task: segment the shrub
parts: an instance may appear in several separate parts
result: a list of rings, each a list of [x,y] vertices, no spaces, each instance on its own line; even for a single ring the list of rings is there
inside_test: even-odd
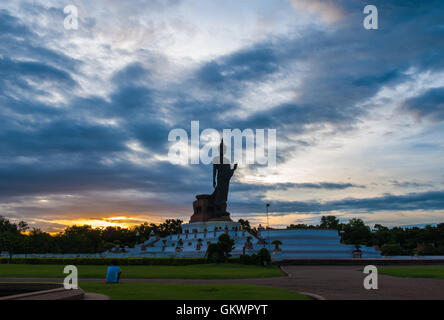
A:
[[[220,246],[220,250],[222,251],[225,258],[226,259],[227,259],[231,256],[230,255],[229,253],[233,250],[234,246],[234,240],[230,238],[228,234],[223,234],[219,236],[217,245],[218,244]]]
[[[259,264],[264,266],[270,264],[271,262],[271,257],[269,251],[265,248],[261,248],[263,249],[260,249],[257,255]]]
[[[225,258],[224,253],[220,245],[212,243],[208,246],[206,254],[207,262],[212,263],[221,263],[225,262]]]
[[[241,255],[239,261],[241,264],[250,265],[258,264],[257,254],[249,255],[244,254],[246,255]]]
[[[271,263],[271,257],[269,251],[265,248],[261,248],[257,254],[247,255],[241,255],[239,259],[240,264],[251,265],[260,265],[265,266]]]
[[[226,262],[230,258],[230,254],[229,254],[234,247],[234,240],[230,238],[227,234],[220,235],[216,244],[209,244],[206,254],[207,262],[211,262],[220,263]]]
[[[279,240],[276,240],[272,241],[272,244],[275,246],[274,251],[281,251],[281,248],[280,250],[279,245],[282,245],[282,242]]]
[[[425,245],[423,249],[418,252],[419,255],[423,255],[427,256],[428,255],[438,255],[440,252],[440,250],[429,244],[427,245]]]
[[[381,249],[382,255],[387,256],[392,256],[403,255],[404,253],[404,251],[400,245],[396,244],[387,244],[381,247]]]

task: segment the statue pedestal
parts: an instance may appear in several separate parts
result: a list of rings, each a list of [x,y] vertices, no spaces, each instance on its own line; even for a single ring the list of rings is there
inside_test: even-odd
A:
[[[190,219],[190,223],[198,222],[217,221],[232,221],[229,216],[229,214],[226,210],[226,203],[223,205],[217,208],[217,212],[224,212],[226,215],[214,217],[215,210],[214,205],[212,200],[212,196],[207,194],[203,194],[198,196],[197,194],[196,199],[193,203],[193,207],[194,213]]]
[[[182,235],[187,233],[191,235],[195,232],[202,233],[208,233],[216,231],[218,232],[223,231],[238,231],[241,229],[241,225],[239,223],[231,221],[216,221],[212,221],[200,222],[191,222],[187,224],[182,224]]]

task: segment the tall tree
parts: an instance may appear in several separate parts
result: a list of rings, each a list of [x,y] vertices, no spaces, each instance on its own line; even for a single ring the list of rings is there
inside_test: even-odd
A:
[[[320,228],[325,229],[331,229],[338,230],[340,229],[339,220],[336,216],[323,216],[322,215],[321,220]]]
[[[0,251],[7,251],[9,255],[9,263],[12,263],[12,258],[15,253],[19,253],[24,251],[25,245],[25,239],[22,233],[26,231],[28,228],[27,222],[21,221],[18,224],[12,223],[7,219],[1,216],[0,217]]]

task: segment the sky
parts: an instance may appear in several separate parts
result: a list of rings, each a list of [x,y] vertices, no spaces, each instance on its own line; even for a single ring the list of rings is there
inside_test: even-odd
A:
[[[56,233],[73,224],[89,224],[93,226],[129,226],[147,221],[157,223],[169,218],[190,219],[195,194],[212,193],[212,165],[177,165],[168,161],[168,134],[174,127],[189,130],[191,121],[199,121],[201,129],[277,129],[277,166],[273,168],[256,165],[240,165],[231,182],[228,207],[233,219],[246,218],[254,225],[265,222],[265,204],[270,202],[270,226],[280,228],[292,223],[318,223],[322,215],[335,215],[344,221],[354,217],[363,219],[371,226],[378,223],[390,226],[444,222],[444,5],[443,1],[385,0],[310,0],[149,0],[106,1],[66,0],[25,1],[11,0],[0,3],[0,214],[15,221],[25,220],[33,227]],[[378,8],[378,30],[368,30],[363,27],[364,7],[370,3]],[[78,30],[64,29],[64,7],[70,4],[78,7]]]

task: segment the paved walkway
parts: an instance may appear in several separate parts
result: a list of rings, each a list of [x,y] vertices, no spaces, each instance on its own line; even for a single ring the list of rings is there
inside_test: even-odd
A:
[[[362,271],[362,267],[356,266],[286,266],[281,268],[290,276],[286,277],[246,279],[219,279],[215,280],[195,279],[124,279],[123,282],[130,282],[134,281],[141,282],[167,283],[184,284],[248,284],[269,286],[286,289],[298,292],[306,292],[321,296],[328,300],[333,299],[343,300],[366,299],[406,299],[410,300],[429,299],[435,299],[444,300],[444,280],[436,279],[408,278],[403,278],[381,275],[378,278],[379,290],[366,290],[363,286],[363,281],[366,275]],[[0,281],[62,281],[62,279],[34,278],[0,278]],[[80,281],[103,281],[103,279],[83,279]]]
[[[93,293],[85,293],[83,300],[109,300],[109,297],[103,294]]]
[[[430,299],[444,300],[444,280],[436,279],[412,278],[405,278],[382,275],[378,275],[378,290],[366,290],[363,286],[363,280],[367,275],[362,272],[363,267],[343,266],[288,266],[283,269],[289,274],[290,278],[288,282],[283,281],[281,287],[294,290],[311,292],[322,296],[328,299],[344,299],[348,300],[359,299],[407,299],[409,300]]]

